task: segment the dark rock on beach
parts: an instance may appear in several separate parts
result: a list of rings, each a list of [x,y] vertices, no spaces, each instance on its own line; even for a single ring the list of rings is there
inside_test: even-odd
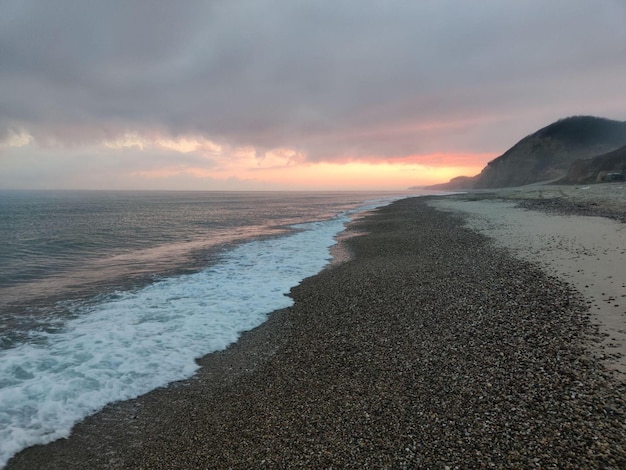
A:
[[[192,379],[169,386],[134,400],[112,405],[76,426],[71,438],[25,450],[10,461],[8,468],[152,468],[604,468],[626,468],[626,414],[624,385],[609,374],[593,345],[598,336],[590,322],[585,301],[566,284],[492,246],[486,238],[463,227],[462,218],[430,208],[421,199],[407,199],[395,203],[358,222],[354,228],[368,233],[346,241],[354,259],[330,267],[292,290],[295,306],[272,314],[266,324],[246,334],[228,350],[201,358],[202,370]]]

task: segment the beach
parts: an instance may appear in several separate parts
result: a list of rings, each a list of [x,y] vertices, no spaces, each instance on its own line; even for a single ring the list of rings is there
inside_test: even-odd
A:
[[[546,188],[400,200],[350,224],[351,237],[341,240],[341,260],[291,290],[295,305],[272,313],[263,325],[246,333],[226,350],[198,359],[202,369],[192,378],[154,391],[137,399],[113,404],[78,424],[69,438],[26,449],[14,457],[6,468],[151,468],[626,468],[626,409],[622,351],[625,311],[623,265],[623,204],[610,202],[623,196],[617,186],[605,185],[602,197],[577,188]],[[572,238],[592,223],[588,241],[558,239],[559,226]],[[553,221],[553,231],[539,232]],[[581,257],[583,267],[571,261]]]
[[[464,213],[470,216],[468,225],[493,239],[496,244],[509,250],[516,256],[539,264],[545,271],[565,279],[584,295],[603,337],[600,345],[609,360],[608,364],[622,379],[626,379],[626,229],[626,186],[618,184],[598,184],[589,186],[580,185],[560,186],[541,185],[483,194],[479,193],[444,198],[434,203],[435,207]]]

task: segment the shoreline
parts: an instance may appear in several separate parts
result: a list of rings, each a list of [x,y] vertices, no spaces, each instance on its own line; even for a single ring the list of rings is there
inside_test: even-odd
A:
[[[329,267],[291,290],[295,306],[272,313],[263,325],[243,335],[233,346],[198,360],[202,368],[194,378],[159,389],[134,400],[113,404],[77,425],[69,438],[24,450],[11,460],[7,468],[226,468],[424,467],[533,466],[568,468],[626,466],[625,384],[615,379],[601,359],[593,355],[593,343],[598,337],[584,299],[565,282],[493,245],[484,235],[464,227],[464,217],[432,209],[424,198],[402,199],[350,224],[365,235],[344,240],[355,257]]]

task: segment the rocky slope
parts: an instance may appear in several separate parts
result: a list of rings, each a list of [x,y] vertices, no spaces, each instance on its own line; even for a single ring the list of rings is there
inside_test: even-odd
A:
[[[609,152],[626,145],[626,122],[590,116],[574,116],[557,121],[524,138],[503,154],[490,162],[479,175],[472,177],[455,178],[448,183],[431,188],[434,189],[480,189],[518,186],[556,179],[564,177],[572,164],[578,160],[587,159]],[[458,186],[462,181],[462,187]]]
[[[565,177],[558,182],[562,183],[577,183],[581,184],[608,181],[623,181],[626,173],[626,145],[616,150],[590,159],[583,159],[575,161],[570,167]]]

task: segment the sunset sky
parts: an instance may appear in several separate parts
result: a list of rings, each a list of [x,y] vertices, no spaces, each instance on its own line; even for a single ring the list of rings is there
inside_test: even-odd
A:
[[[562,117],[584,114],[626,120],[626,1],[622,0],[379,0],[196,0],[175,1],[121,0],[0,0],[0,189],[181,189],[186,190],[397,189],[446,181],[457,175],[472,175],[526,135]]]

